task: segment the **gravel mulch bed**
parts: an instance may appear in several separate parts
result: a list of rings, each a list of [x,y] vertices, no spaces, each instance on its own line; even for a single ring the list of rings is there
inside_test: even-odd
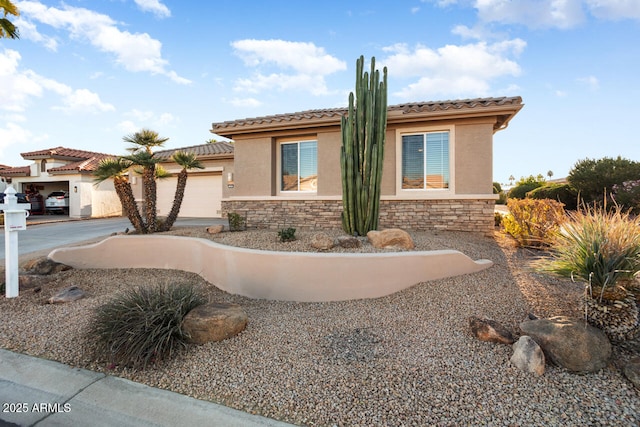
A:
[[[518,325],[530,311],[541,317],[560,315],[580,316],[578,301],[582,291],[581,285],[532,271],[530,264],[539,254],[514,247],[511,240],[497,233],[492,238],[466,233],[412,233],[418,250],[457,249],[474,259],[486,258],[495,262],[491,268],[475,274],[422,283],[401,292],[381,298],[341,302],[307,303],[254,300],[224,293],[194,274],[171,270],[73,270],[57,274],[41,291],[23,290],[17,299],[0,299],[0,347],[114,375],[295,424],[324,426],[477,425],[640,425],[640,392],[622,376],[616,362],[596,374],[576,375],[551,365],[541,377],[519,371],[508,363],[512,353],[510,346],[481,342],[471,336],[468,323],[469,316],[490,317],[518,334]],[[190,347],[171,361],[144,371],[133,371],[92,360],[84,336],[92,310],[126,287],[158,283],[191,282],[203,288],[211,301],[241,304],[250,319],[246,330],[230,340]],[[298,241],[279,244],[276,231],[251,231],[211,236],[199,229],[177,229],[172,234],[213,239],[225,244],[274,250],[308,250],[311,232],[297,232]],[[89,297],[67,305],[46,305],[48,297],[73,284],[87,291]],[[617,352],[618,360],[630,354]]]

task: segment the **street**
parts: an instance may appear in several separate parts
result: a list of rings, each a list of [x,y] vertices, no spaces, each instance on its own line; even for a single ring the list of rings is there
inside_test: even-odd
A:
[[[123,217],[114,218],[74,220],[59,222],[28,224],[27,229],[23,231],[16,231],[18,238],[19,255],[21,256],[25,254],[46,249],[51,249],[79,242],[108,236],[116,232],[123,232],[126,228],[133,229],[128,219]],[[226,224],[226,221],[220,218],[179,218],[173,226],[208,226],[216,224]],[[2,243],[0,247],[0,260],[4,260],[5,250],[4,227],[1,227]]]

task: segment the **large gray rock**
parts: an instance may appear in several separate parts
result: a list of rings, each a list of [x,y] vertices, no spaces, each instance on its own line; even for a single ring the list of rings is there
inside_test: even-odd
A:
[[[233,337],[245,329],[248,319],[246,312],[238,304],[214,303],[209,303],[197,307],[188,313],[183,320],[182,328],[183,332],[189,336],[192,343],[201,344],[212,341],[220,341],[227,338]]]
[[[623,368],[623,372],[626,378],[633,383],[636,388],[640,389],[640,357],[634,357],[626,363]]]
[[[514,352],[510,360],[512,364],[522,371],[536,374],[539,376],[543,375],[545,371],[545,357],[543,352],[539,345],[529,336],[521,336],[517,342],[513,346]]]
[[[509,345],[513,344],[514,339],[510,331],[499,323],[493,320],[480,318],[473,316],[469,317],[469,324],[473,335],[477,338],[482,341],[499,343]]]
[[[357,237],[353,236],[346,235],[342,235],[337,237],[334,242],[335,246],[338,246],[344,248],[360,248],[362,245],[361,241]]]
[[[43,257],[39,258],[33,259],[24,263],[21,268],[26,274],[33,275],[46,275],[55,274],[59,272],[64,271],[71,269],[71,267],[64,264],[59,263],[52,260],[47,257]]]
[[[560,366],[570,371],[579,373],[596,372],[607,366],[612,354],[612,349],[609,339],[601,330],[586,324],[584,320],[570,318],[561,316],[551,318],[526,321],[520,324],[520,328],[524,334],[532,337],[542,348],[547,359]]]
[[[86,295],[84,291],[76,286],[72,286],[62,290],[57,294],[48,299],[49,304],[58,304],[72,302],[85,297]]]
[[[321,232],[313,235],[311,241],[311,246],[316,249],[321,250],[330,250],[334,246],[334,242],[332,238],[325,233]]]
[[[375,248],[411,250],[415,248],[414,242],[409,234],[404,230],[396,228],[386,229],[380,231],[370,231],[367,233],[367,237],[371,243]]]

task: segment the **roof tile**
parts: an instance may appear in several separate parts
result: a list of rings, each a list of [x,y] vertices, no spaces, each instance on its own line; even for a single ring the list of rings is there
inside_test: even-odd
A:
[[[208,143],[204,144],[159,151],[154,152],[154,157],[164,160],[168,160],[172,157],[174,153],[181,151],[182,152],[194,154],[198,157],[215,157],[233,155],[234,151],[234,147],[233,144],[226,142],[216,142],[212,143]]]

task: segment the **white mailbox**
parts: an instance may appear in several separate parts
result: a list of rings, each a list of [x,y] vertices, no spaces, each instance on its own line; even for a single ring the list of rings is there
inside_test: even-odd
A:
[[[22,209],[16,209],[12,210],[4,210],[5,222],[5,231],[17,231],[26,230],[26,219],[29,215],[29,211]]]
[[[29,215],[28,209],[32,206],[28,203],[17,203],[16,190],[10,186],[5,189],[5,198],[4,203],[0,204],[0,209],[4,210],[5,230],[5,283],[6,297],[9,298],[17,297],[19,292],[18,267],[18,235],[17,231],[26,230],[26,219]]]

